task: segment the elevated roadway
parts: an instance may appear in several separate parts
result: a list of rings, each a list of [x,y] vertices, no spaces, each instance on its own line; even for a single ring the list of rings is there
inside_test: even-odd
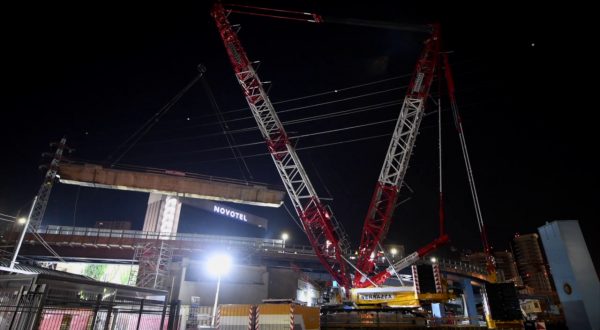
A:
[[[284,244],[282,239],[273,239],[227,236],[181,233],[170,235],[132,230],[122,230],[48,225],[39,228],[38,232],[53,249],[66,260],[79,261],[87,261],[96,260],[100,262],[131,263],[134,258],[135,247],[148,243],[159,242],[165,242],[173,252],[174,258],[197,256],[217,250],[226,250],[238,256],[237,260],[244,260],[251,263],[288,265],[292,262],[305,269],[313,269],[318,272],[324,272],[317,257],[310,246]],[[467,278],[477,281],[488,281],[485,269],[471,264],[455,261],[440,259],[439,263],[440,269],[450,277],[461,278]],[[20,255],[42,259],[50,259],[54,258],[37,240],[32,233],[28,233],[25,237]],[[6,232],[2,241],[5,246],[18,238],[18,232]]]

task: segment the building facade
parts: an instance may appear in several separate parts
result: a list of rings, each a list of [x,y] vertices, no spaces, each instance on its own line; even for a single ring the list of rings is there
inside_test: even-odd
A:
[[[177,233],[180,212],[182,204],[178,197],[153,193],[150,193],[148,201],[148,205],[143,227],[143,231],[156,232],[163,234],[168,237]]]
[[[501,271],[503,276],[504,280],[513,282],[518,286],[522,285],[522,281],[519,274],[516,262],[513,255],[510,251],[495,251],[493,254],[495,259],[496,265],[497,270]]]
[[[538,234],[532,233],[533,234],[515,235],[512,246],[519,274],[525,285],[532,288],[535,293],[548,293],[553,291],[551,284],[549,275],[545,260],[540,245]]]

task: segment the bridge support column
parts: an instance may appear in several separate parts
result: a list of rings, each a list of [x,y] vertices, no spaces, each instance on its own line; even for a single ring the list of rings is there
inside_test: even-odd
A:
[[[465,314],[465,317],[469,317],[469,325],[478,325],[478,318],[476,306],[475,297],[471,283],[470,279],[462,279],[462,286],[463,294],[462,296]]]

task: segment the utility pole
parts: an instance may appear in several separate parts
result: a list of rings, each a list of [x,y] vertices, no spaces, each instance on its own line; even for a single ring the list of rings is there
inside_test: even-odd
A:
[[[50,147],[56,146],[57,148],[50,163],[42,184],[39,190],[31,212],[28,218],[31,222],[32,226],[36,229],[40,226],[44,215],[54,181],[57,175],[58,168],[64,151],[66,148],[70,153],[73,149],[66,147],[66,139],[64,136],[57,145],[57,143],[50,143]],[[48,153],[43,153],[42,156],[48,155]]]
[[[38,199],[38,196],[35,196],[27,218],[24,224],[18,241],[13,254],[10,265],[10,269],[13,269],[16,263],[16,260],[18,256],[25,235],[28,229],[34,208]]]

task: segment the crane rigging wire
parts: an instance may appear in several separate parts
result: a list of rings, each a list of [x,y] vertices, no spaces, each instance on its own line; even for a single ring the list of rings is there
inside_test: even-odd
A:
[[[370,86],[398,79],[407,78],[411,76],[411,74],[404,74],[395,76],[365,83],[361,84],[352,85],[347,87],[335,89],[330,90],[313,94],[286,99],[279,101],[272,102],[273,105],[288,103],[297,101],[302,100],[324,96],[326,95],[337,94],[366,86]],[[227,114],[241,112],[245,112],[249,111],[248,107],[242,107],[244,108],[239,108],[220,112],[223,114]],[[212,117],[216,114],[205,114],[195,118],[203,118]]]
[[[239,149],[235,146],[236,142],[233,134],[229,133],[228,130],[229,128],[211,89],[206,79],[204,76],[201,80],[202,85],[205,90],[211,104],[214,110],[217,114],[217,116],[222,132],[226,139],[228,145],[233,155],[237,162],[238,167],[243,178],[246,180],[246,172],[251,180],[253,177],[251,172]],[[207,69],[202,65],[197,66],[203,74]],[[241,165],[241,164],[243,164],[243,169]],[[244,173],[244,169],[246,170]]]
[[[286,125],[291,125],[318,120],[327,119],[342,116],[354,114],[367,111],[382,109],[401,104],[401,101],[391,101],[387,102],[360,107],[342,110],[321,115],[306,117],[294,120],[285,121],[281,122]],[[214,133],[209,133],[190,137],[178,138],[141,143],[138,145],[146,145],[162,143],[175,142],[190,140],[202,139],[211,136],[220,136],[222,132],[218,132]],[[242,133],[258,130],[256,126],[252,127],[243,128],[226,131],[231,134]]]
[[[409,86],[408,85],[396,87],[384,90],[362,94],[339,99],[312,104],[303,106],[300,106],[283,110],[276,112],[279,114],[287,113],[321,106],[330,105],[336,103],[348,101],[370,96],[386,93],[393,91],[401,90],[405,89]],[[184,128],[183,129],[190,129],[216,125],[219,123],[211,122],[209,123],[204,123],[196,125],[191,125]],[[245,116],[242,117],[226,120],[227,123],[237,122],[240,121],[254,119],[254,116]],[[183,128],[179,127],[178,130]],[[246,111],[250,111],[247,108]]]
[[[161,109],[145,122],[128,138],[123,142],[107,157],[106,162],[110,161],[111,167],[117,164],[146,133],[170,110],[173,108],[173,107],[187,91],[191,89],[199,79],[203,76],[203,72],[199,72],[199,74],[195,77],[166,104]],[[124,149],[117,155],[115,155],[120,149]]]
[[[345,131],[372,126],[394,122],[398,119],[388,119],[385,120],[356,125],[340,128],[316,132],[307,133],[299,135],[289,136],[290,139],[296,139],[312,136],[322,135],[327,134],[340,132]],[[171,157],[184,153],[182,154],[188,155],[194,153],[202,153],[223,150],[227,149],[229,147],[215,147],[203,149],[181,152],[172,153],[168,154],[159,154],[157,158],[167,157]],[[263,145],[265,141],[258,141],[256,142],[251,142],[240,144],[235,145],[235,147],[246,147],[258,145]],[[424,114],[424,118],[425,117],[439,112],[436,110]],[[434,127],[432,126],[422,126],[423,129]],[[443,111],[448,111],[451,109],[441,109],[443,113]]]

